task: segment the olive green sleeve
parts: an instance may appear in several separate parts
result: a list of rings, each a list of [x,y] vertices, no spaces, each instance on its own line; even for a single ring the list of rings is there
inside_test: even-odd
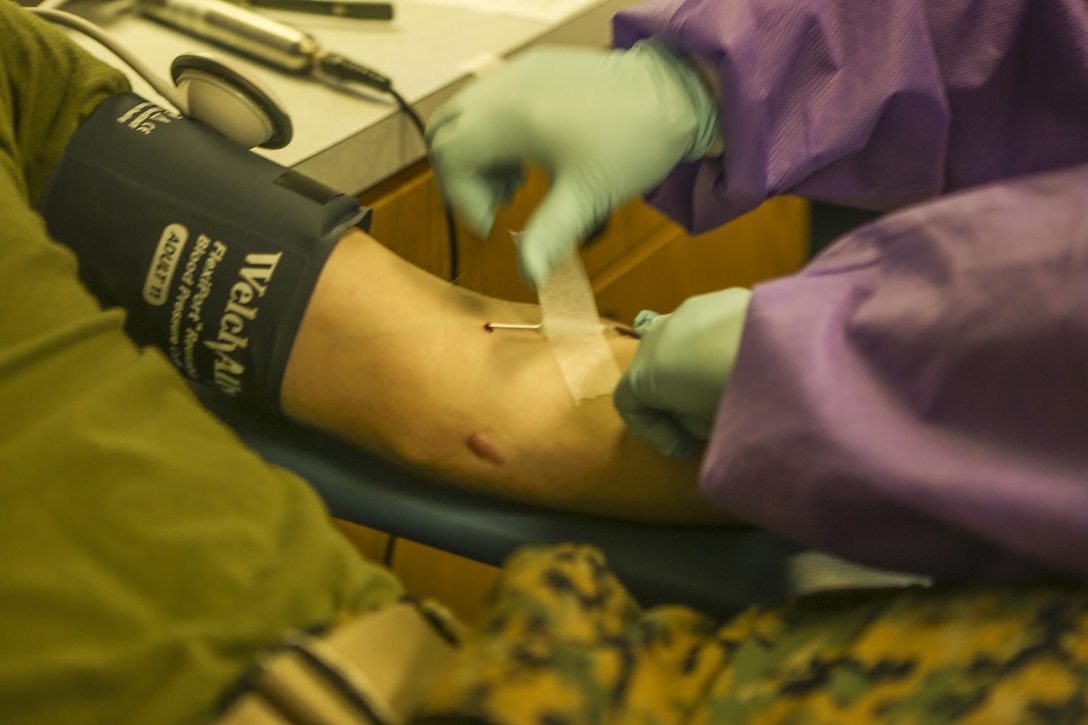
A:
[[[127,79],[118,71],[90,56],[60,31],[30,14],[10,0],[4,0],[0,5],[0,25],[5,40],[0,45],[0,107],[4,112],[0,124],[0,155],[6,168],[33,203],[38,199],[71,133],[101,100],[129,89]]]
[[[200,406],[185,383],[158,351],[137,349],[122,332],[123,312],[102,309],[78,281],[75,257],[50,239],[31,202],[40,193],[68,135],[99,100],[126,88],[120,74],[93,60],[9,0],[0,0],[0,263],[0,569],[0,708],[5,722],[64,723],[183,723],[203,718],[255,656],[292,628],[320,625],[350,611],[387,602],[401,593],[398,582],[385,570],[362,560],[330,523],[322,503],[305,481],[262,460]]]

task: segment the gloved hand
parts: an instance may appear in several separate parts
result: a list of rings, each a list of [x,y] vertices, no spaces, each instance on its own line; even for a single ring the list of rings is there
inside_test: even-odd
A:
[[[551,189],[528,222],[518,249],[522,275],[533,285],[541,283],[586,235],[603,224],[615,208],[657,185],[679,162],[704,156],[718,136],[718,109],[696,68],[655,40],[645,40],[625,51],[581,48],[542,47],[534,49],[476,81],[438,111],[431,120],[426,133],[432,165],[445,196],[470,227],[483,238],[490,232],[498,206],[510,200],[524,181],[524,160],[538,163],[551,176]]]
[[[665,315],[644,311],[635,320],[635,329],[643,336],[638,351],[622,377],[614,396],[614,405],[632,432],[650,443],[665,455],[674,458],[689,458],[700,442],[709,437],[725,386],[731,374],[739,347],[751,292],[742,288],[731,288],[723,291],[688,298],[673,313]]]

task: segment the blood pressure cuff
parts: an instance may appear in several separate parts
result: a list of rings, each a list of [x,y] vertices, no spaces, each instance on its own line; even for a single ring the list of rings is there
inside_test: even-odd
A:
[[[233,396],[279,411],[282,379],[296,333],[321,270],[342,233],[353,224],[367,229],[370,212],[352,199],[236,145],[199,122],[180,118],[131,93],[105,100],[74,133],[39,206],[52,236],[76,252],[83,281],[105,306],[121,306],[128,312],[126,330],[137,343],[159,346],[185,375]]]

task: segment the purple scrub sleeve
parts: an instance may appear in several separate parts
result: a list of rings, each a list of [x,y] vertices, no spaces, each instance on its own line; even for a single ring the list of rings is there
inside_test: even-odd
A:
[[[885,211],[967,186],[1088,160],[1088,3],[1074,0],[653,0],[618,14],[614,21],[614,43],[625,48],[650,35],[701,61],[717,75],[724,155],[678,166],[647,199],[694,232],[712,229],[758,206],[767,197],[788,194]]]
[[[730,0],[652,0],[618,14],[613,29],[618,48],[653,36],[697,60],[714,75],[721,104],[722,154],[679,166],[646,198],[695,232],[718,226],[782,193],[889,211],[935,197],[945,197],[889,216],[837,243],[799,275],[756,287],[736,365],[709,445],[702,484],[706,497],[733,513],[804,543],[875,565],[955,579],[999,578],[1050,568],[1088,576],[1088,324],[1088,164],[1088,121],[1088,3],[1078,0]]]
[[[804,543],[874,565],[954,579],[992,579],[1047,568],[1088,576],[1088,353],[1088,164],[963,192],[888,216],[838,242],[800,274],[755,287],[736,368],[723,398],[703,469],[702,489],[709,499],[735,514]]]

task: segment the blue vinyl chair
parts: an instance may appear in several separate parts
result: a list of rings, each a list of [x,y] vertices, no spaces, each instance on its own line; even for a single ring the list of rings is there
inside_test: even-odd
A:
[[[292,470],[311,483],[337,518],[496,566],[522,545],[573,542],[593,544],[604,552],[619,578],[643,606],[669,603],[689,605],[714,616],[723,616],[750,605],[782,601],[797,593],[833,587],[898,585],[906,582],[901,577],[853,565],[800,547],[768,532],[751,528],[708,526],[652,525],[560,512],[430,484],[329,434],[236,403],[205,388],[193,386],[204,404],[268,461]]]

